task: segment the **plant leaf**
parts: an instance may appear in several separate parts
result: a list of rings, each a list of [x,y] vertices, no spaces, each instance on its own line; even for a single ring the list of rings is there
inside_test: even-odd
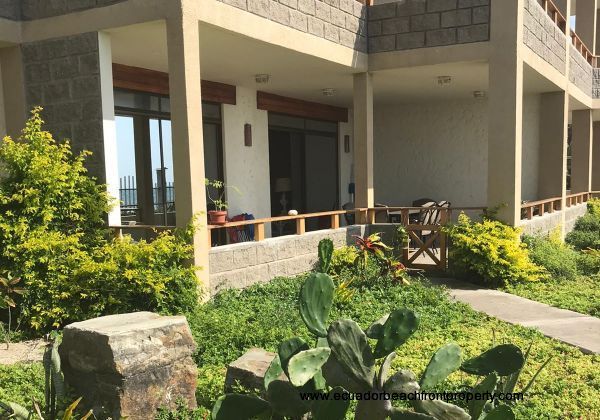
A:
[[[212,410],[212,420],[230,420],[234,419],[245,420],[249,420],[270,410],[270,406],[268,402],[254,395],[236,394],[227,394],[220,397],[216,402]]]

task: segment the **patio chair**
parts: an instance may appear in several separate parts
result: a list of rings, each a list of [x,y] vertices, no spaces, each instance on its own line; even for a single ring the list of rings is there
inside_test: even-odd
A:
[[[390,221],[390,217],[389,206],[383,204],[379,204],[375,203],[375,208],[381,208],[381,210],[375,210],[375,223],[389,223]]]
[[[227,228],[227,232],[231,243],[249,242],[254,241],[254,225],[248,225],[244,226],[239,226]],[[235,216],[228,221],[233,222],[249,220],[253,220],[256,218],[251,214],[244,213],[239,215]]]
[[[412,203],[412,207],[423,207],[426,205],[430,205],[430,203],[434,203],[437,201],[429,198],[419,198],[421,199],[414,200]],[[420,213],[418,214],[413,214],[409,215],[409,222],[412,224],[418,224],[420,219]]]
[[[347,213],[343,215],[345,216],[344,217],[347,225],[354,225],[355,223],[355,214],[351,213]],[[353,210],[355,209],[355,206],[353,202],[347,202],[349,203],[345,203],[342,207],[342,209],[346,211]]]
[[[425,218],[423,225],[432,226],[437,226],[441,224],[441,219],[442,209],[446,209],[451,206],[450,202],[446,201],[442,201],[429,207],[436,207],[429,210]],[[430,236],[435,234],[437,232],[433,230],[425,230],[421,232],[421,238],[423,242],[427,241]],[[432,242],[431,246],[431,250],[435,253],[437,253],[437,239]]]

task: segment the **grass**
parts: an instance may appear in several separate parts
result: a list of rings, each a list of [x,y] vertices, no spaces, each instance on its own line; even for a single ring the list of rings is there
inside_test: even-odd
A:
[[[399,350],[393,369],[410,368],[420,375],[435,350],[447,342],[456,342],[463,348],[463,358],[471,357],[490,347],[495,336],[496,342],[512,342],[525,349],[533,341],[532,354],[522,376],[522,381],[528,381],[535,371],[549,356],[554,355],[554,359],[539,377],[530,394],[516,410],[519,419],[593,419],[600,413],[600,372],[598,368],[600,356],[585,355],[574,348],[546,338],[532,330],[507,324],[474,311],[466,305],[450,301],[441,289],[430,287],[424,282],[414,281],[410,287],[382,283],[356,293],[348,304],[334,306],[331,318],[354,318],[363,328],[395,308],[406,307],[417,311],[421,317],[421,324],[416,334]],[[199,367],[197,398],[200,406],[210,409],[215,400],[222,393],[226,366],[251,347],[261,347],[274,352],[281,340],[295,336],[310,338],[298,312],[296,298],[303,279],[299,278],[279,278],[266,285],[257,285],[243,291],[234,290],[226,291],[187,316],[198,347],[195,357]],[[40,364],[0,367],[0,400],[13,400],[23,404],[30,394],[39,399],[43,390],[43,373]],[[449,391],[473,384],[475,377],[455,372],[439,389]]]
[[[353,318],[363,327],[367,327],[374,321],[395,308],[407,307],[421,314],[421,324],[415,336],[399,349],[394,368],[410,368],[420,375],[435,350],[449,341],[457,342],[463,349],[463,357],[471,357],[490,347],[494,336],[497,342],[512,342],[525,349],[533,341],[532,355],[522,377],[523,381],[529,380],[533,373],[549,356],[554,355],[554,359],[541,374],[525,402],[516,409],[519,418],[529,419],[538,418],[564,419],[579,418],[596,418],[600,410],[600,373],[597,367],[600,357],[581,354],[579,350],[546,338],[532,330],[508,324],[476,312],[464,304],[451,302],[442,290],[415,281],[411,286],[381,285],[357,293],[349,303],[335,308],[331,318]],[[244,291],[227,291],[188,317],[198,346],[196,357],[200,368],[198,394],[198,403],[208,408],[222,392],[226,366],[251,347],[261,347],[274,352],[279,342],[296,335],[306,339],[310,337],[299,316],[296,299],[302,279],[280,278],[267,285],[254,286]],[[457,390],[466,384],[473,385],[474,377],[454,372],[440,390]]]
[[[552,306],[598,317],[600,317],[600,277],[596,276],[580,276],[573,279],[559,278],[555,278],[551,280],[536,282],[524,283],[506,286],[504,291],[526,298],[547,304]]]

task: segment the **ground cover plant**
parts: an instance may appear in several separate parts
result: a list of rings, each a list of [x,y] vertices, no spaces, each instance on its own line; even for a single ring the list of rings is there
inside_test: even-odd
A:
[[[600,360],[598,356],[583,355],[580,351],[546,338],[532,330],[507,324],[476,312],[465,305],[451,302],[441,289],[431,287],[425,282],[414,278],[409,286],[388,282],[383,282],[359,291],[346,303],[336,302],[332,308],[331,319],[352,318],[365,330],[384,313],[388,313],[402,306],[420,313],[423,328],[419,328],[411,339],[398,349],[398,356],[392,364],[392,372],[409,367],[420,377],[429,361],[425,355],[431,355],[446,342],[454,342],[461,346],[465,358],[473,357],[490,348],[495,337],[496,343],[511,342],[525,349],[533,340],[533,348],[519,384],[520,388],[551,355],[553,360],[540,374],[528,397],[522,404],[515,407],[517,418],[593,418],[600,410],[600,402],[596,397],[600,391],[600,375],[596,367]],[[304,278],[280,278],[266,285],[255,286],[243,291],[233,290],[224,292],[188,316],[198,347],[196,357],[200,371],[197,395],[199,404],[210,409],[223,391],[224,377],[227,364],[243,354],[250,347],[260,347],[276,353],[280,342],[296,336],[309,343],[313,336],[305,327],[298,310],[297,297]],[[435,388],[448,391],[475,384],[474,378],[456,371]]]
[[[555,232],[548,236],[525,237],[524,241],[528,246],[532,260],[546,269],[550,276],[545,281],[537,282],[524,282],[508,284],[504,287],[505,291],[530,299],[557,307],[595,316],[600,318],[600,250],[591,249],[577,250],[573,245],[560,241],[560,232]],[[590,215],[594,217],[599,217],[591,213],[584,217],[589,219]],[[582,223],[578,223],[579,228]]]

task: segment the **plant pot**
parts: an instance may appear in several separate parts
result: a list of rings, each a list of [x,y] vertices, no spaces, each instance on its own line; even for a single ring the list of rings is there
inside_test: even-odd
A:
[[[211,210],[209,211],[208,212],[208,220],[209,224],[214,225],[224,225],[227,221],[227,211],[221,211]]]

